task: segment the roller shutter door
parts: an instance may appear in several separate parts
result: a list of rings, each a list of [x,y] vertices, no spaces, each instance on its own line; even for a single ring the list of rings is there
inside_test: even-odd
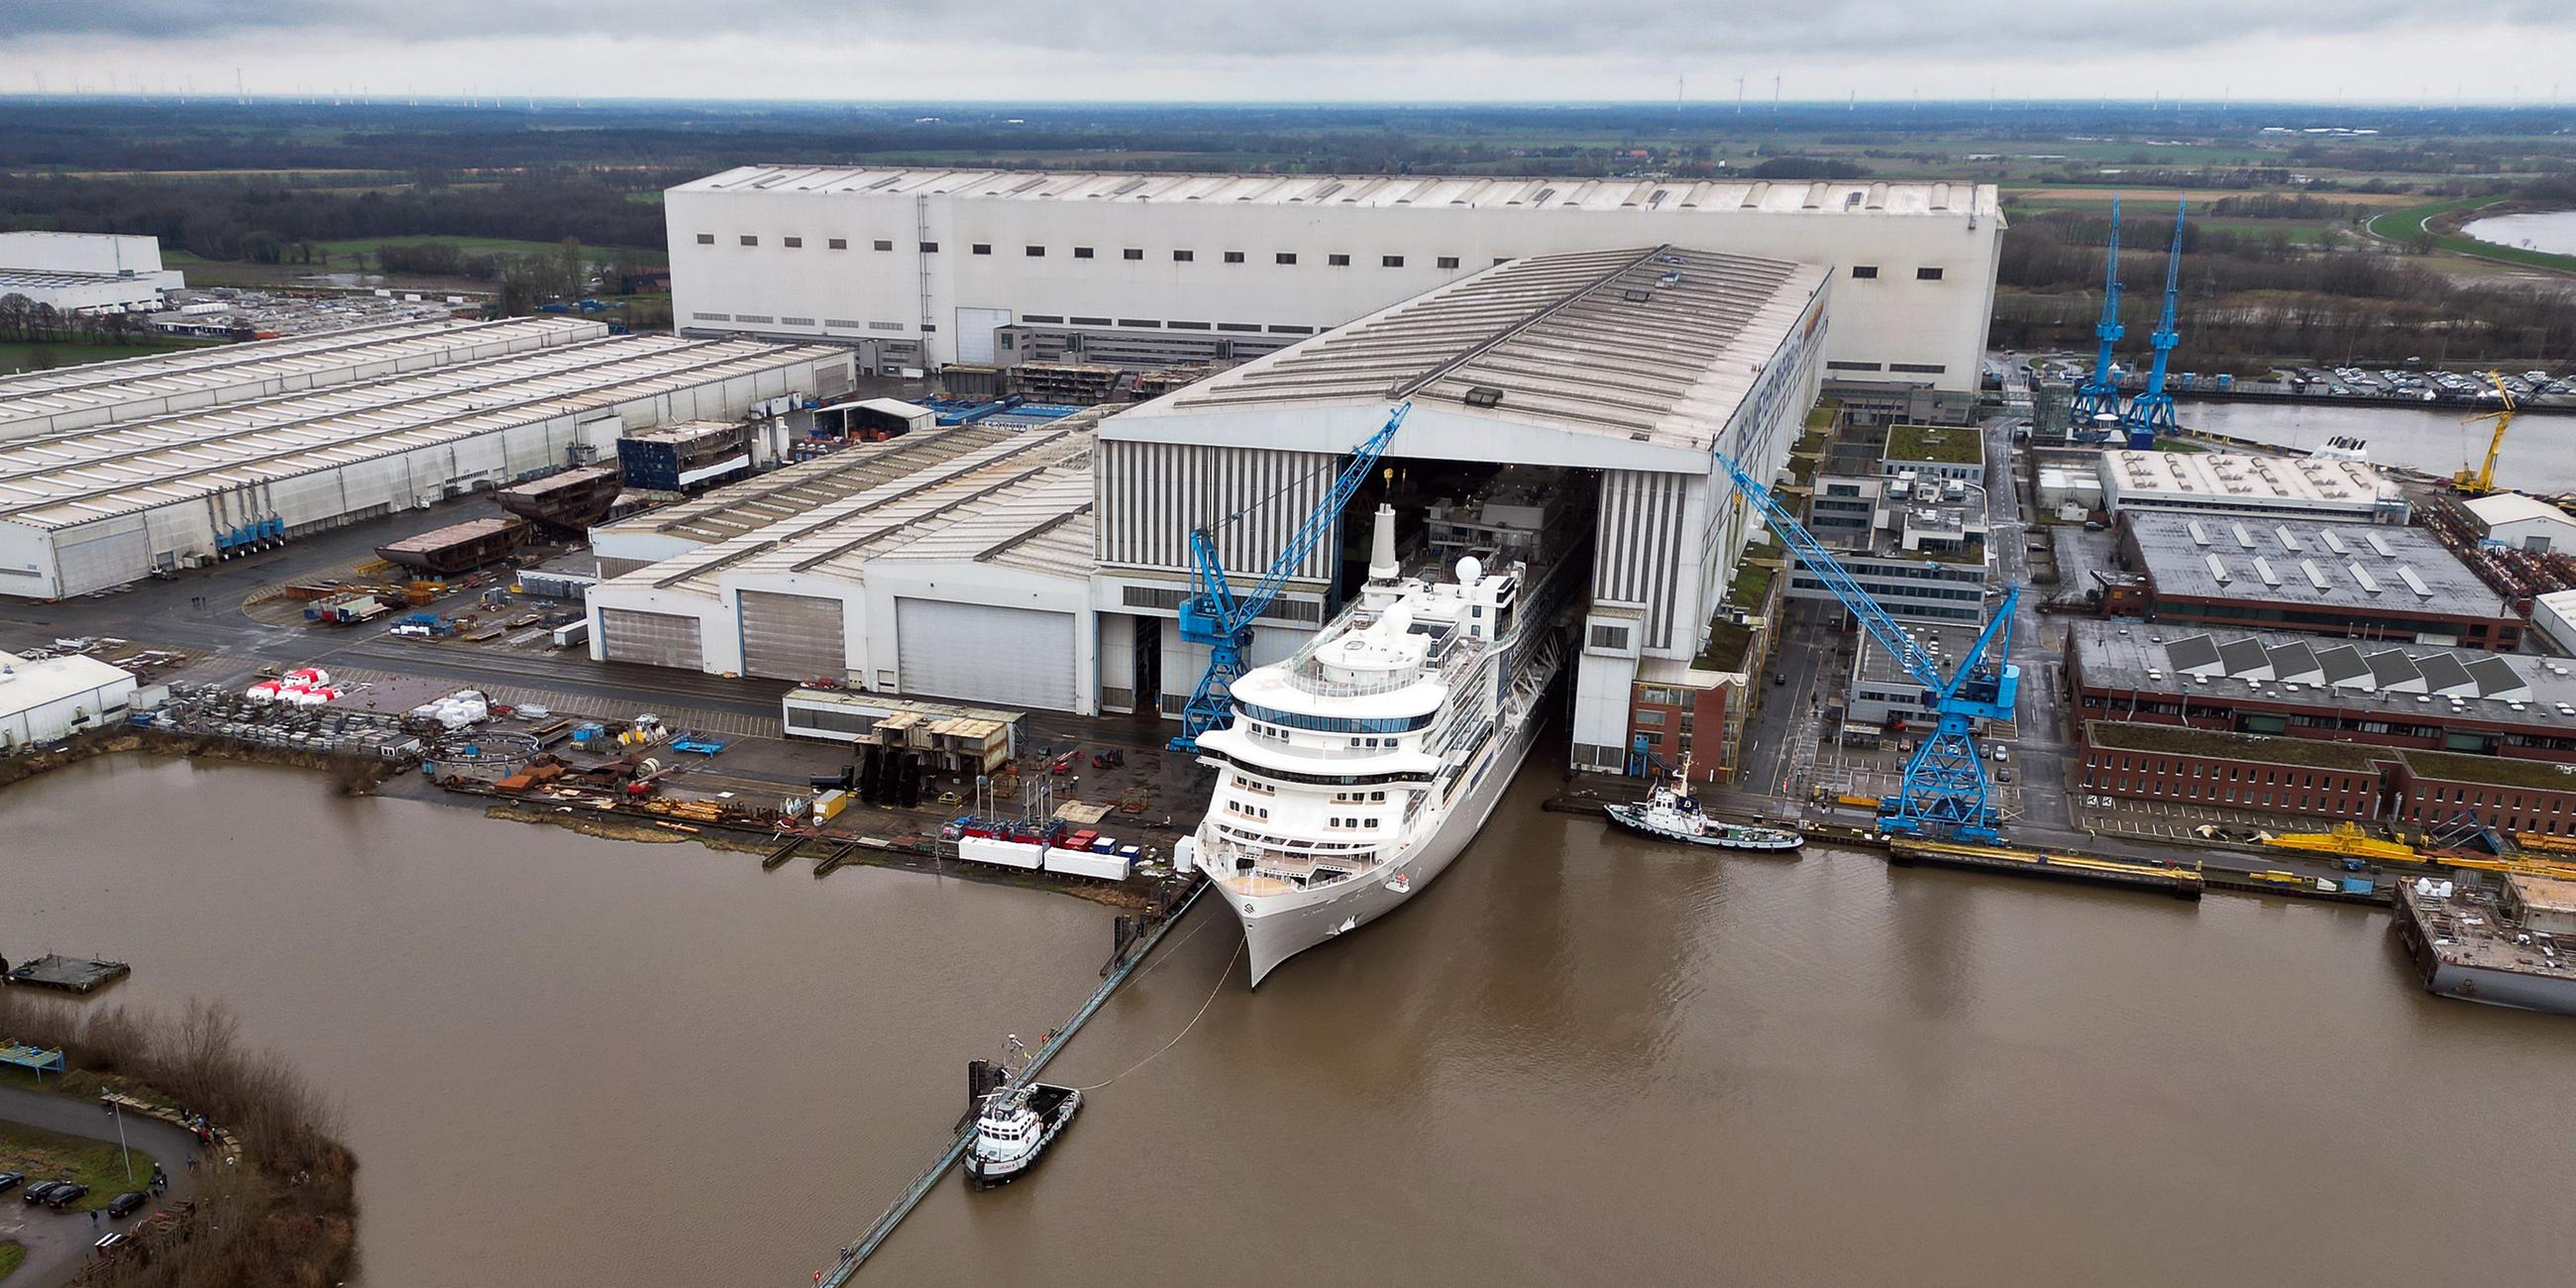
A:
[[[794,680],[845,679],[846,660],[843,601],[833,598],[743,590],[738,597],[745,675]]]
[[[704,670],[699,621],[696,617],[603,607],[598,616],[605,660],[695,670]]]
[[[900,598],[896,601],[900,687],[904,693],[1035,709],[1072,710],[1075,706],[1075,617],[1071,614],[1005,607]]]
[[[59,595],[67,597],[136,580],[150,573],[150,543],[146,530],[139,528],[128,531],[57,546],[57,565],[60,576]]]

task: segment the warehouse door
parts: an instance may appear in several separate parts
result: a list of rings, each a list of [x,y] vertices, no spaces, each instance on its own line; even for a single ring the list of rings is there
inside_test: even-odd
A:
[[[603,655],[607,660],[692,670],[704,670],[699,620],[691,616],[603,607],[599,615]]]
[[[1010,309],[967,308],[961,307],[956,310],[957,318],[956,361],[963,364],[992,365],[997,361],[996,330],[1011,324],[1012,314]]]
[[[67,597],[140,579],[151,573],[148,531],[138,528],[129,531],[58,545],[57,564],[61,581],[57,594]]]
[[[994,606],[898,598],[897,615],[900,688],[905,693],[1036,709],[1071,710],[1075,707],[1075,617],[1071,614]]]
[[[739,616],[743,653],[743,675],[804,681],[823,678],[845,680],[846,662],[843,601],[835,598],[748,591],[739,594]]]

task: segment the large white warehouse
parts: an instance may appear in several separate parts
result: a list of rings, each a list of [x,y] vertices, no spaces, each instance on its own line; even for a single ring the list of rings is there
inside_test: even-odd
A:
[[[1963,183],[1846,183],[996,172],[753,165],[684,184],[665,193],[677,324],[687,333],[829,340],[855,345],[863,370],[1074,359],[1118,366],[1248,358],[1324,331],[1514,258],[1668,243],[1827,267],[1836,281],[1835,324],[1823,360],[1832,378],[1973,391],[1991,310],[2002,224],[1994,186]]]
[[[1106,420],[1100,427],[1097,608],[1103,708],[1177,711],[1208,658],[1179,639],[1175,608],[1189,594],[1189,534],[1209,529],[1228,573],[1249,587],[1323,493],[1343,456],[1380,426],[1391,403],[1410,401],[1413,411],[1391,445],[1384,484],[1409,538],[1426,527],[1429,511],[1405,506],[1453,494],[1425,490],[1533,477],[1560,497],[1583,497],[1560,522],[1592,539],[1587,615],[1579,624],[1572,759],[1579,768],[1619,769],[1643,689],[1684,685],[1756,521],[1715,458],[1723,452],[1766,481],[1778,474],[1816,396],[1831,343],[1826,297],[1842,283],[1820,266],[1659,246],[1534,258],[1492,268]],[[1282,656],[1318,628],[1349,578],[1337,542],[1326,542],[1296,573],[1255,638],[1255,663]],[[1345,519],[1373,502],[1374,481]]]
[[[329,333],[159,354],[0,377],[0,440],[55,433],[271,397],[605,337],[609,331],[604,323],[568,317],[532,317],[489,322],[407,322]]]
[[[592,453],[609,449],[623,432],[701,418],[737,419],[761,401],[784,395],[834,396],[850,388],[852,359],[845,348],[635,336],[599,339],[286,397],[0,442],[0,595],[53,599],[108,587],[314,531],[417,506],[562,467],[577,443]]]
[[[32,231],[0,233],[0,298],[17,295],[68,314],[158,307],[164,292],[184,286],[183,273],[164,269],[157,238],[149,236]]]
[[[1088,713],[1098,710],[1091,589],[1092,437],[1088,415],[1021,432],[974,427],[924,431],[866,449],[853,449],[715,493],[699,502],[594,531],[594,547],[607,560],[683,544],[681,551],[592,587],[588,600],[595,659],[796,680],[826,678],[868,690]]]

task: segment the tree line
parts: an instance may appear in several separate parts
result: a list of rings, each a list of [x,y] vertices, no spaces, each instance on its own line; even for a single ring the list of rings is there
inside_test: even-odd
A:
[[[301,244],[427,234],[465,235],[552,242],[573,236],[597,244],[659,250],[665,241],[660,207],[627,199],[627,189],[578,172],[514,176],[491,184],[349,192],[253,178],[142,178],[88,179],[57,175],[0,177],[0,227],[152,235],[164,246],[213,260],[279,262]]]
[[[126,1254],[92,1263],[79,1282],[92,1288],[196,1288],[218,1284],[249,1288],[311,1288],[343,1281],[355,1261],[355,1158],[337,1139],[343,1126],[339,1108],[279,1055],[249,1047],[228,1004],[193,1000],[175,1014],[118,1006],[90,1009],[12,989],[0,992],[0,1030],[16,1040],[63,1050],[73,1070],[62,1085],[80,1095],[112,1085],[200,1114],[241,1143],[241,1162],[224,1166],[208,1151],[195,1207],[176,1230],[140,1238]],[[163,1159],[174,1176],[181,1160]]]
[[[2414,356],[2438,363],[2505,359],[2559,362],[2576,339],[2576,297],[2545,286],[2485,283],[2449,277],[2420,267],[2399,255],[2361,250],[2321,251],[2291,244],[2286,237],[2202,228],[2186,220],[2177,319],[2184,338],[2176,361],[2195,371],[2252,370],[2275,360],[2396,362]],[[2016,349],[2087,347],[2098,317],[2108,220],[2074,211],[2021,216],[2003,243],[1996,303],[1992,343]],[[2160,308],[2165,257],[2159,236],[2145,249],[2121,257],[2129,330],[2136,336]]]

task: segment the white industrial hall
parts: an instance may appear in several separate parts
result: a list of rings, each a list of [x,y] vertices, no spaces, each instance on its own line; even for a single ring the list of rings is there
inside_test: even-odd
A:
[[[1756,522],[1716,459],[1723,452],[1764,480],[1780,472],[1818,391],[1829,341],[1828,296],[1839,286],[1821,266],[1660,246],[1527,258],[1482,272],[1106,420],[1100,425],[1097,608],[1103,709],[1177,710],[1207,657],[1179,639],[1175,609],[1189,591],[1189,534],[1208,529],[1229,576],[1248,588],[1324,492],[1342,457],[1381,425],[1391,404],[1412,404],[1387,453],[1388,469],[1343,514],[1341,529],[1367,530],[1366,510],[1392,503],[1408,548],[1439,537],[1434,528],[1473,526],[1480,506],[1499,504],[1544,516],[1547,526],[1589,534],[1593,559],[1574,690],[1573,764],[1615,770],[1624,759],[1635,685],[1686,668],[1705,640]],[[1318,629],[1354,581],[1353,552],[1339,532],[1299,568],[1255,638],[1255,663],[1285,656]]]
[[[2003,221],[1993,185],[1935,182],[1804,182],[1069,173],[746,165],[669,189],[664,195],[677,324],[688,334],[831,340],[855,346],[863,372],[1067,361],[1131,367],[1240,361],[1312,336],[1513,258],[1663,244],[1818,265],[1836,277],[1836,323],[1822,359],[1829,378],[1972,392],[1991,311]]]

